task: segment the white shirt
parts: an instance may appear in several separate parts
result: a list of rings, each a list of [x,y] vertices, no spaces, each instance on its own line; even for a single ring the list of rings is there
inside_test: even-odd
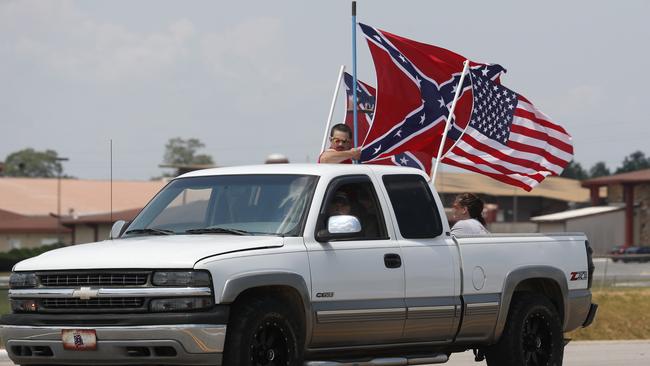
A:
[[[455,235],[464,235],[471,234],[469,235],[484,234],[489,234],[489,232],[478,220],[474,219],[467,219],[465,220],[460,220],[451,228],[451,233]]]

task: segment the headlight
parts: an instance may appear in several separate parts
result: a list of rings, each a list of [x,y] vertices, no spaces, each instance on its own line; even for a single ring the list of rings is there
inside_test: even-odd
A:
[[[150,311],[155,312],[166,312],[183,311],[200,310],[212,306],[213,302],[211,297],[192,297],[188,298],[181,298],[159,299],[150,300]]]
[[[9,281],[10,288],[32,288],[37,286],[37,279],[35,273],[26,273],[16,272],[11,274]]]
[[[155,272],[152,281],[153,285],[158,286],[187,287],[209,287],[211,283],[209,273],[205,271],[167,271],[163,272]]]

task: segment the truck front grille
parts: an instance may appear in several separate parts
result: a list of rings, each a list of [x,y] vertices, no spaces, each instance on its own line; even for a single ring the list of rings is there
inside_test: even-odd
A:
[[[92,286],[114,286],[121,287],[142,286],[147,284],[148,273],[144,272],[132,272],[128,273],[64,273],[44,274],[38,275],[42,286],[49,287],[69,287]]]
[[[144,298],[122,297],[118,297],[114,298],[95,298],[86,300],[71,298],[47,298],[41,300],[41,307],[50,310],[84,309],[93,310],[135,309],[140,308],[144,305],[145,300]]]

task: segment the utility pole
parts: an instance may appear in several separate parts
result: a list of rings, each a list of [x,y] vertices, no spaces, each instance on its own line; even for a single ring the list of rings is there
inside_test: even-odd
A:
[[[57,169],[57,239],[58,243],[63,243],[61,232],[61,178],[62,168],[61,164],[58,164]],[[69,160],[70,159],[62,157],[58,157],[54,159],[58,163]]]

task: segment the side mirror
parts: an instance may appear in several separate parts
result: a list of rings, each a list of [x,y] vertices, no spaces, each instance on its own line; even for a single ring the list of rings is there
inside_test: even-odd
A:
[[[122,220],[117,220],[113,225],[110,232],[110,236],[109,239],[118,239],[128,227],[128,223],[126,221]]]
[[[328,220],[328,226],[326,230],[320,230],[317,234],[316,240],[320,242],[324,242],[336,239],[348,238],[356,234],[361,233],[362,228],[359,220],[357,217],[349,215],[339,215],[335,216],[331,216]]]

